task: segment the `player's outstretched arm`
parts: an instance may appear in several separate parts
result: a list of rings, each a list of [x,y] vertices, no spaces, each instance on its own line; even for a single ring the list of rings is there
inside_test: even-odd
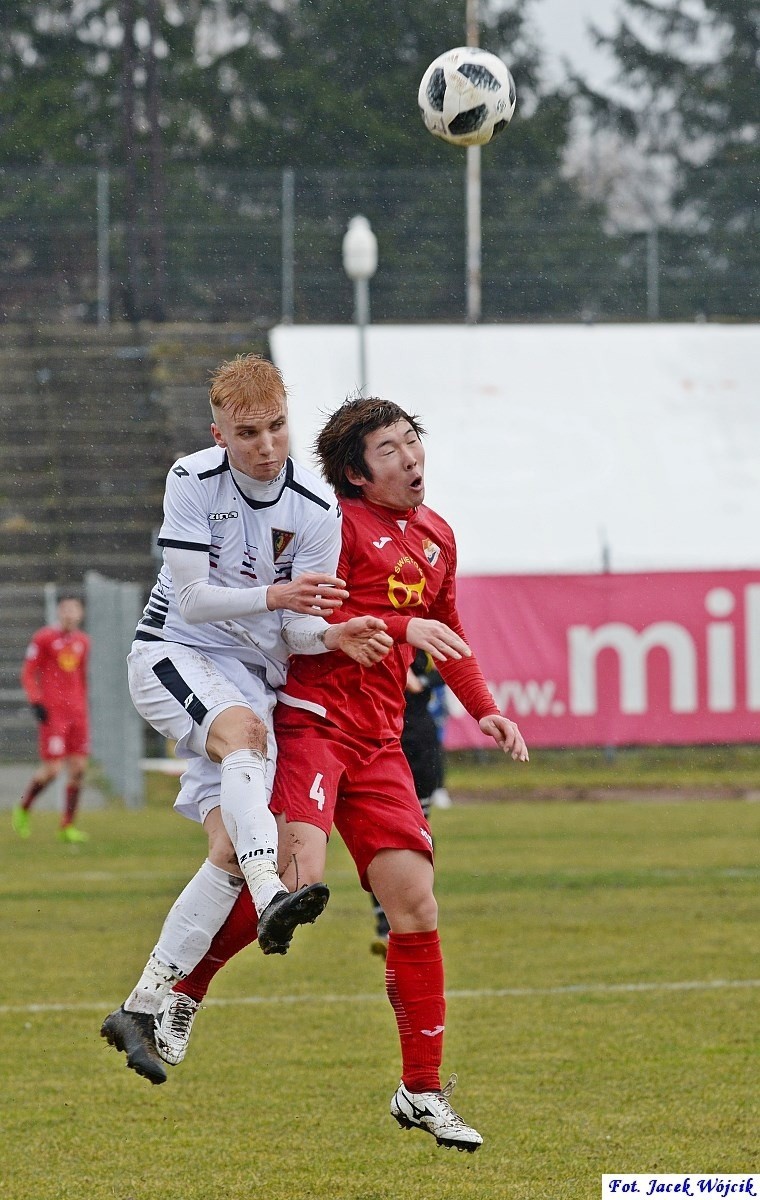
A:
[[[379,618],[368,616],[353,617],[342,623],[330,625],[324,633],[323,638],[325,647],[329,650],[337,649],[364,666],[370,666],[379,661],[387,654],[393,645],[393,640],[387,632],[385,622]]]
[[[306,572],[289,581],[270,585],[267,589],[267,608],[271,611],[278,609],[288,610],[299,614],[326,616],[338,609],[349,595],[344,582],[336,577],[314,572]]]
[[[406,641],[413,646],[426,651],[436,660],[443,661],[450,659],[458,660],[471,657],[471,651],[466,642],[447,625],[440,621],[421,618],[412,618],[408,623],[406,630]]]
[[[529,758],[526,744],[518,727],[514,722],[500,715],[489,715],[482,718],[479,722],[479,727],[484,734],[493,738],[496,743],[505,753],[510,754],[514,761],[528,762]]]

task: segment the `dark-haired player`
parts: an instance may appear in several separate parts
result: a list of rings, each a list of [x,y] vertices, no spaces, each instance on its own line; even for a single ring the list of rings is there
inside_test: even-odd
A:
[[[365,612],[381,619],[395,644],[387,655],[368,668],[334,653],[315,659],[297,654],[292,660],[286,684],[279,691],[274,723],[280,752],[272,802],[280,821],[280,865],[284,880],[291,888],[322,877],[328,837],[334,823],[353,857],[364,889],[375,893],[390,921],[385,988],[396,1017],[401,1046],[402,1080],[391,1102],[391,1114],[403,1127],[424,1129],[440,1144],[474,1152],[483,1141],[479,1133],[462,1120],[449,1103],[453,1077],[442,1090],[440,1077],[445,1019],[444,979],[434,894],[432,840],[401,745],[407,671],[416,647],[431,655],[446,682],[486,735],[515,760],[528,761],[527,749],[517,726],[500,714],[464,638],[455,600],[456,546],[449,524],[424,504],[424,455],[419,421],[391,402],[363,397],[344,403],[327,421],[315,446],[325,479],[341,497],[344,519],[338,573],[349,591],[341,616]],[[255,937],[255,914],[242,896],[199,967],[170,996],[157,1026],[157,1043],[167,1062],[181,1061],[194,1013],[216,969]]]

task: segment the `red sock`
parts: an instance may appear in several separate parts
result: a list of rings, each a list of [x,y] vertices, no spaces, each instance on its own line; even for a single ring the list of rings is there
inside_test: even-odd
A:
[[[29,811],[36,796],[42,792],[47,785],[46,783],[40,783],[33,780],[28,786],[22,798],[21,806],[25,811]]]
[[[61,823],[61,827],[65,827],[73,823],[77,811],[81,787],[81,784],[69,784],[66,789],[65,796],[65,803],[64,812]]]
[[[401,1046],[403,1083],[412,1092],[439,1090],[445,1016],[444,977],[443,964],[438,931],[407,934],[389,933],[386,963],[386,991],[396,1016]]]
[[[212,941],[207,953],[186,978],[175,985],[174,990],[186,994],[199,1003],[203,1000],[216,973],[236,954],[256,940],[258,919],[248,887],[244,885],[227,919]]]

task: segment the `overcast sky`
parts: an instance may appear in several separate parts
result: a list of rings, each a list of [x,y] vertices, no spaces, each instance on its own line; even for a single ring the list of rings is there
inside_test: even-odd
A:
[[[563,56],[569,58],[580,72],[594,85],[602,82],[605,75],[605,59],[593,45],[587,31],[588,22],[592,21],[606,32],[612,29],[620,6],[618,0],[535,0],[531,10],[531,16],[546,53],[546,67],[553,72],[553,80],[561,77],[561,60]]]

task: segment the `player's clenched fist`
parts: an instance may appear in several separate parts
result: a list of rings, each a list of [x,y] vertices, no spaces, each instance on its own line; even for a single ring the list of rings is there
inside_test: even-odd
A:
[[[353,617],[341,624],[330,626],[324,635],[324,643],[328,650],[338,649],[362,665],[371,666],[385,656],[393,645],[393,640],[387,632],[385,622],[378,618],[367,616]]]
[[[319,615],[326,616],[338,609],[349,595],[343,580],[322,574],[306,572],[287,582],[280,582],[270,585],[267,590],[267,608],[271,611],[278,609],[286,609],[300,614]]]

